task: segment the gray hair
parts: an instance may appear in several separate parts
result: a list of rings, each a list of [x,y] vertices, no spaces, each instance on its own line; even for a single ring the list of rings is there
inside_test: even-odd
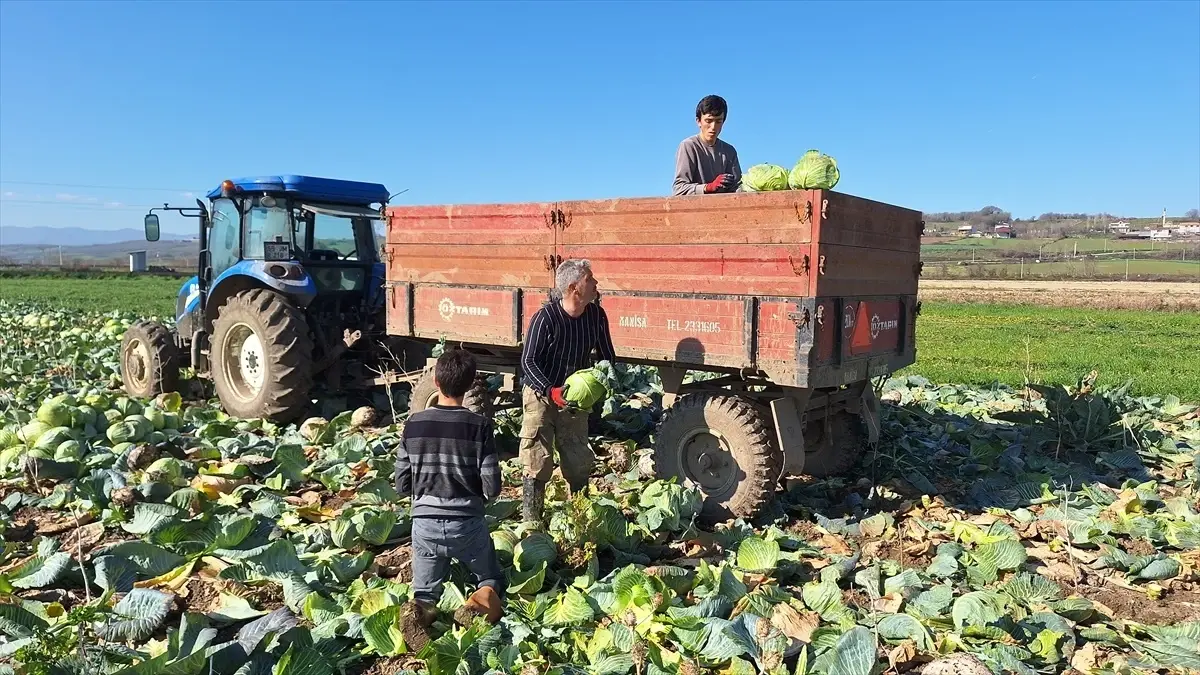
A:
[[[589,259],[568,259],[557,265],[555,286],[550,295],[555,299],[562,299],[571,285],[579,283],[591,268]]]

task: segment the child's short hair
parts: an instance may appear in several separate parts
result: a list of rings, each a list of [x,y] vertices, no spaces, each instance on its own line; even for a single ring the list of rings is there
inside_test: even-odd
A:
[[[435,381],[441,392],[450,397],[457,398],[464,396],[471,388],[476,376],[477,368],[474,356],[464,349],[448,349],[437,359],[435,367]]]

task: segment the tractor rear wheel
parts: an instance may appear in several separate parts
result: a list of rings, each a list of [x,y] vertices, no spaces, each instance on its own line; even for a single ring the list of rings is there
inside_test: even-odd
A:
[[[855,466],[867,445],[867,435],[860,417],[849,412],[839,411],[830,418],[830,427],[826,429],[824,420],[815,420],[807,424],[804,432],[805,446],[804,473],[816,478],[822,478],[843,475]]]
[[[687,394],[667,410],[657,431],[654,450],[655,471],[659,478],[678,477],[681,484],[695,486],[703,492],[705,499],[702,514],[706,520],[721,521],[734,517],[751,518],[772,501],[783,465],[783,457],[776,447],[768,416],[750,401],[733,395]]]
[[[240,418],[261,418],[282,423],[292,421],[303,413],[311,402],[313,344],[304,315],[281,295],[266,289],[257,288],[241,292],[229,298],[219,310],[212,337],[212,377],[216,392],[227,413]]]
[[[163,393],[174,392],[178,387],[180,364],[180,353],[171,332],[159,323],[150,321],[138,321],[127,329],[122,341],[120,366],[124,390],[133,398],[151,398]]]
[[[438,402],[438,393],[434,377],[434,368],[428,368],[423,375],[412,388],[409,400],[409,415],[431,407]],[[485,374],[478,374],[472,387],[464,397],[463,406],[471,411],[489,418],[493,415],[494,393],[490,391]]]

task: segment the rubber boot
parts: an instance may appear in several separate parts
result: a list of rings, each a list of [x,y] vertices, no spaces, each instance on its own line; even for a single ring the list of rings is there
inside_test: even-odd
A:
[[[524,522],[541,524],[542,522],[546,483],[532,477],[524,476],[523,493],[522,516]]]

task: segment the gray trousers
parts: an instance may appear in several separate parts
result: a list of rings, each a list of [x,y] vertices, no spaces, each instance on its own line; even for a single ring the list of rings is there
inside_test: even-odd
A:
[[[458,559],[473,576],[477,587],[490,586],[503,600],[506,584],[488,528],[483,518],[447,519],[418,517],[412,520],[412,584],[414,599],[430,604],[436,604],[442,595],[443,585],[448,578],[452,559]]]

